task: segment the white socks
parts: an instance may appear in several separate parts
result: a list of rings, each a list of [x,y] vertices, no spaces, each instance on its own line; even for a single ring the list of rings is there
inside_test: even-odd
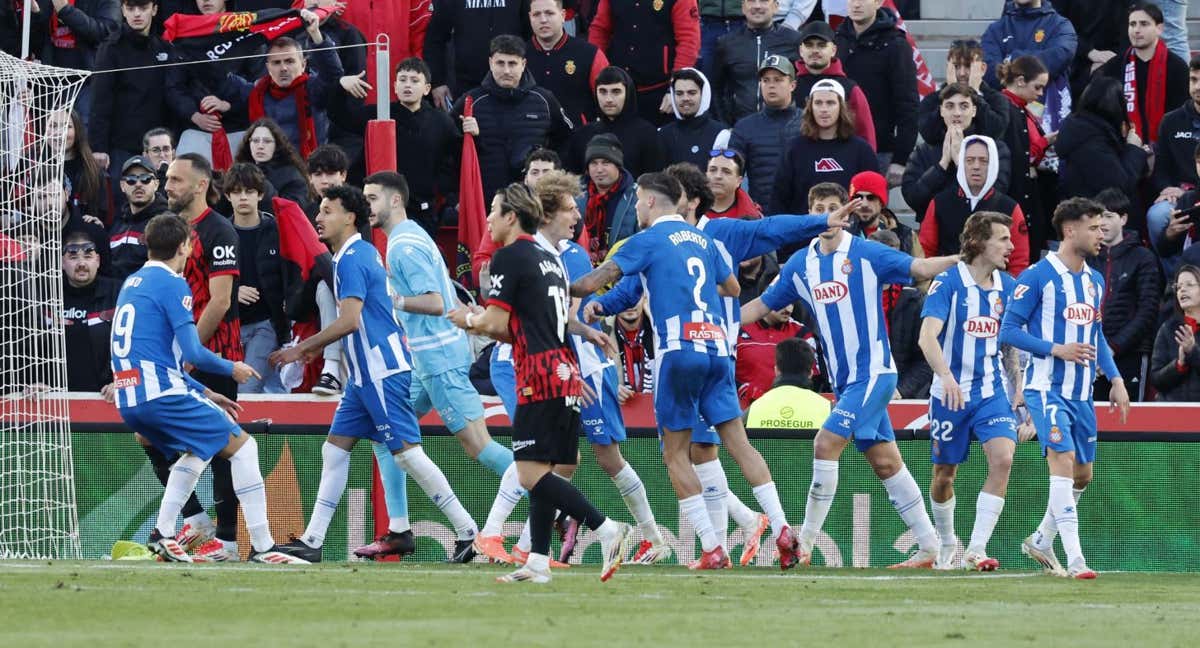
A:
[[[930,502],[934,525],[943,546],[955,546],[957,542],[954,525],[954,517],[956,502],[956,497],[952,495],[946,502],[938,503],[931,498]]]
[[[678,500],[680,509],[686,519],[691,522],[697,534],[700,538],[703,551],[707,552],[721,546],[704,501],[700,494]]]
[[[397,464],[411,476],[430,499],[447,517],[454,527],[459,541],[473,539],[478,531],[476,524],[454,493],[442,471],[429,459],[420,446],[414,446],[408,450],[395,455]]]
[[[229,460],[234,491],[241,505],[247,529],[255,552],[269,551],[275,544],[268,523],[266,494],[259,464],[257,443],[252,437],[248,437],[242,446]]]
[[[995,526],[1004,508],[1004,498],[981,491],[978,496],[976,506],[976,516],[967,552],[975,551],[986,555],[986,546],[993,532]]]
[[[731,490],[726,490],[726,507],[729,515],[739,527],[748,532],[756,530],[758,522],[758,514],[745,505]]]
[[[645,539],[656,545],[664,543],[664,541],[657,527],[654,516],[649,503],[644,485],[640,478],[632,466],[627,463],[612,479],[628,509],[634,518]]]
[[[499,488],[481,534],[485,536],[501,535],[503,525],[526,492],[521,486],[515,461],[506,468],[502,475]]]
[[[202,512],[195,515],[184,518],[184,523],[198,529],[207,530],[211,531],[215,529],[215,525],[212,519],[207,512]]]
[[[194,490],[208,462],[190,453],[184,453],[173,465],[162,497],[156,527],[163,537],[170,538],[174,537],[176,530],[175,523],[183,506]]]
[[[831,506],[837,490],[838,478],[838,461],[813,459],[813,476],[806,502],[805,515],[799,535],[799,541],[804,551],[811,551],[817,535],[822,528]]]
[[[786,519],[774,482],[772,481],[752,488],[752,491],[764,514],[768,516],[772,529],[772,537],[777,538],[784,528],[788,526]]]
[[[316,501],[307,527],[301,540],[310,547],[322,547],[327,530],[347,483],[350,465],[350,452],[342,449],[327,441],[322,446],[323,466]]]
[[[694,464],[694,468],[702,487],[702,496],[713,527],[717,535],[719,544],[727,548],[727,537],[729,514],[727,500],[729,491],[727,477],[719,460],[713,460],[700,464]]]
[[[411,530],[411,525],[408,516],[403,516],[401,517],[393,517],[389,518],[388,531],[394,533],[401,533]]]
[[[1061,538],[1069,567],[1084,563],[1084,557],[1082,552],[1078,529],[1078,518],[1075,499],[1072,492],[1073,479],[1069,477],[1050,476],[1048,511],[1053,514],[1053,521]]]
[[[900,471],[882,482],[894,507],[908,527],[912,530],[921,549],[927,551],[934,551],[938,550],[937,533],[929,519],[919,487],[913,478],[906,465],[902,465]]]
[[[1033,542],[1036,547],[1043,550],[1048,550],[1052,548],[1054,539],[1058,533],[1058,529],[1051,509],[1048,504],[1046,512],[1033,537]],[[1077,509],[1079,500],[1085,489],[1072,489],[1072,493]]]

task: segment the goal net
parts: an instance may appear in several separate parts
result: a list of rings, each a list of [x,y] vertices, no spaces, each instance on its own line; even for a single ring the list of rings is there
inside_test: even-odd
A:
[[[63,301],[61,239],[68,212],[63,170],[70,125],[70,112],[88,73],[30,63],[0,52],[0,558],[77,558],[80,553],[68,408],[65,347],[62,318]]]

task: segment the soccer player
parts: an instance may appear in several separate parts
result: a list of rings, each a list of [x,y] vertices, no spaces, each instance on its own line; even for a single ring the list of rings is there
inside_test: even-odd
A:
[[[452,322],[461,328],[511,343],[517,382],[517,404],[513,422],[513,451],[521,486],[527,490],[530,498],[531,551],[523,567],[499,579],[503,582],[550,582],[549,559],[550,533],[557,508],[587,525],[601,539],[603,562],[600,579],[606,582],[618,569],[626,552],[632,527],[604,516],[568,481],[550,473],[555,464],[573,464],[577,462],[584,384],[567,333],[578,334],[591,343],[604,344],[603,333],[583,325],[571,315],[566,273],[559,258],[538,244],[533,237],[544,217],[541,206],[526,185],[514,183],[496,192],[487,224],[494,241],[502,245],[490,263],[491,285],[486,309],[461,307],[448,314]]]
[[[364,438],[386,445],[399,468],[409,474],[453,524],[457,535],[453,556],[461,553],[472,543],[478,528],[455,495],[442,471],[423,452],[418,421],[410,403],[411,367],[403,330],[393,316],[393,304],[387,293],[387,273],[373,244],[363,240],[359,232],[369,224],[370,206],[360,190],[348,184],[327,188],[316,221],[318,235],[335,253],[334,295],[338,302],[338,317],[332,324],[296,346],[276,351],[269,358],[274,365],[315,359],[325,345],[348,336],[349,379],[322,449],[322,474],[313,511],[303,536],[281,547],[282,551],[319,563],[326,532],[347,483],[351,451],[358,440]]]
[[[1011,218],[1001,213],[982,211],[968,217],[961,235],[961,262],[936,277],[929,288],[922,315],[919,345],[935,374],[931,388],[929,419],[933,473],[930,495],[934,524],[942,543],[934,568],[954,569],[957,540],[954,528],[954,483],[958,466],[967,459],[972,437],[980,442],[988,463],[988,476],[977,499],[974,527],[963,559],[967,568],[989,572],[999,568],[999,561],[986,555],[986,546],[1001,513],[1018,436],[1017,426],[1024,423],[1013,415],[1025,408],[1017,349],[999,344],[1000,321],[1012,292],[1014,280],[1004,271],[1014,247],[1010,235]],[[1010,403],[1005,377],[1014,397]]]
[[[432,408],[437,410],[447,428],[456,436],[466,453],[501,476],[512,462],[512,451],[493,440],[488,432],[479,395],[469,380],[468,370],[473,358],[465,333],[452,325],[443,315],[457,307],[457,298],[441,253],[420,224],[407,217],[408,186],[403,176],[394,172],[380,172],[365,178],[364,193],[370,205],[373,223],[388,235],[386,259],[389,291],[396,315],[408,337],[413,367],[410,400],[417,416],[422,416]],[[354,555],[370,558],[384,555],[412,553],[415,547],[408,517],[405,474],[397,468],[386,445],[372,443],[386,496],[390,521],[388,533],[367,546],[356,549]],[[449,562],[467,563],[475,556],[475,550],[464,545],[462,551],[450,557]]]
[[[125,281],[119,295],[112,325],[111,358],[114,380],[113,396],[120,415],[131,428],[167,456],[179,453],[169,476],[148,548],[167,562],[193,562],[175,537],[175,522],[186,500],[191,496],[202,472],[215,455],[229,460],[233,485],[240,498],[252,544],[250,561],[270,563],[303,563],[279,551],[269,530],[265,492],[254,438],[244,433],[232,418],[242,409],[233,400],[205,387],[182,370],[185,362],[213,375],[227,376],[239,384],[258,374],[249,365],[220,358],[201,344],[192,315],[193,296],[181,274],[192,253],[192,231],[187,221],[167,212],[154,217],[146,227],[143,239],[148,251],[148,262]]]
[[[717,569],[732,565],[707,510],[689,452],[692,428],[697,427],[698,415],[716,426],[718,435],[753,487],[756,499],[770,519],[783,569],[793,566],[796,541],[788,525],[769,468],[756,449],[749,444],[741,418],[720,295],[737,296],[741,288],[728,263],[708,235],[684,221],[678,208],[682,193],[679,182],[662,172],[639,176],[637,210],[641,231],[626,240],[619,250],[601,266],[572,284],[572,296],[585,297],[623,275],[639,275],[645,284],[656,337],[656,359],[660,366],[656,376],[655,413],[663,432],[664,459],[682,511],[700,536],[703,553],[696,568]]]
[[[1093,384],[1097,367],[1110,381],[1110,405],[1120,409],[1122,421],[1127,417],[1130,399],[1103,333],[1100,316],[1105,287],[1102,274],[1086,265],[1085,258],[1098,254],[1103,239],[1100,217],[1105,207],[1089,199],[1073,198],[1058,204],[1051,221],[1063,244],[1020,275],[1002,322],[1000,341],[1033,354],[1025,375],[1025,399],[1050,471],[1048,508],[1038,530],[1023,541],[1021,550],[1056,575],[1093,580],[1097,574],[1087,567],[1078,532],[1078,499],[1092,478],[1097,434],[1093,399]],[[1055,554],[1052,540],[1060,533],[1069,564],[1064,571]]]
[[[956,263],[958,256],[917,259],[876,242],[853,236],[840,227],[831,227],[805,248],[793,255],[780,271],[779,279],[763,295],[742,306],[742,321],[754,321],[801,298],[806,303],[818,322],[821,340],[837,402],[814,440],[813,475],[799,538],[796,560],[799,564],[810,565],[813,546],[831,506],[838,479],[838,459],[852,438],[883,483],[894,506],[914,534],[920,547],[909,559],[893,567],[931,567],[938,552],[938,537],[927,515],[921,491],[901,458],[886,407],[896,391],[897,376],[890,349],[882,303],[882,284],[903,284],[930,279]],[[844,205],[853,211],[862,201],[856,198]]]

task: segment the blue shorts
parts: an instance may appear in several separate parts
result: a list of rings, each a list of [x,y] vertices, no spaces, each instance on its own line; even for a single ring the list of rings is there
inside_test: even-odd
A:
[[[618,396],[619,377],[615,365],[608,365],[602,372],[594,373],[585,379],[596,394],[596,400],[582,408],[581,413],[582,426],[590,444],[597,445],[608,445],[625,441],[626,432]]]
[[[1016,421],[1008,396],[1002,393],[988,398],[964,403],[965,407],[958,411],[948,411],[939,398],[931,398],[929,418],[932,462],[936,464],[961,464],[967,460],[971,438],[977,439],[982,444],[996,438],[1007,438],[1017,442]]]
[[[1044,454],[1049,448],[1061,453],[1074,452],[1076,463],[1091,463],[1095,459],[1097,428],[1093,401],[1066,399],[1060,393],[1025,390],[1025,399]]]
[[[418,418],[429,412],[431,408],[436,409],[449,432],[456,434],[464,429],[469,421],[483,418],[484,413],[480,396],[470,381],[468,367],[460,367],[430,376],[424,376],[414,373],[410,391],[410,399],[413,410]]]
[[[515,417],[517,402],[517,396],[514,365],[511,360],[511,352],[506,359],[499,359],[498,350],[501,344],[497,343],[493,348],[489,363],[490,379],[510,420]]]
[[[229,444],[230,436],[238,436],[243,431],[219,406],[199,392],[189,389],[186,394],[167,395],[127,408],[119,408],[122,419],[136,432],[145,438],[168,457],[187,452],[208,461]]]
[[[698,416],[715,425],[740,417],[741,413],[731,366],[727,358],[688,351],[674,351],[663,355],[659,362],[659,372],[655,377],[655,412],[658,423],[669,430],[675,431],[696,428]]]
[[[350,383],[346,388],[334,415],[329,432],[330,436],[341,436],[368,439],[387,446],[392,452],[401,449],[404,443],[419,444],[421,440],[418,420],[410,404],[409,393],[411,373],[406,371],[394,374],[385,378],[379,383],[368,384],[360,387]]]
[[[857,449],[862,453],[879,442],[895,442],[895,437],[887,407],[896,390],[897,374],[876,374],[869,380],[859,381],[847,386],[836,394],[837,399],[830,414],[822,428],[845,438],[854,440]]]

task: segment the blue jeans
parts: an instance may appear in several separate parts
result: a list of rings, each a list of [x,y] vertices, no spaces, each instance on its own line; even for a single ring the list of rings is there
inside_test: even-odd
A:
[[[715,57],[715,49],[718,41],[721,37],[730,32],[743,22],[743,18],[739,16],[723,19],[701,17],[701,45],[696,67],[704,74],[711,79],[713,75],[711,67]]]
[[[280,379],[278,371],[270,365],[267,359],[270,353],[279,348],[275,331],[269,319],[258,322],[241,325],[240,331],[245,357],[245,362],[256,370],[262,377],[261,379],[252,377],[245,383],[238,386],[238,394],[259,393],[280,394],[287,393]]]
[[[1169,50],[1179,56],[1185,61],[1189,61],[1191,57],[1188,39],[1188,31],[1186,22],[1187,14],[1187,0],[1158,0],[1157,4],[1163,13],[1164,21],[1163,38]]]

